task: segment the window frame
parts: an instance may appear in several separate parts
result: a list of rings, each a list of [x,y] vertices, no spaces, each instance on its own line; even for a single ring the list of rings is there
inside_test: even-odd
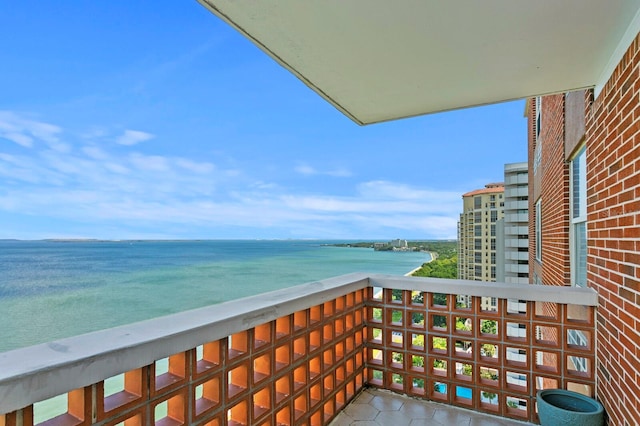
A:
[[[535,258],[538,262],[542,263],[542,248],[541,250],[542,245],[541,214],[541,198],[535,203]]]
[[[586,259],[588,248],[586,234],[587,230],[586,193],[586,147],[584,144],[576,150],[569,163],[569,188],[570,194],[569,198],[570,224],[569,230],[570,254],[570,277],[572,285],[579,287],[587,287],[586,271],[587,265]],[[584,237],[583,241],[584,245],[584,258],[581,263],[579,257],[580,251],[578,248],[578,227],[584,227]],[[576,186],[576,165],[578,168],[577,189]],[[576,207],[576,198],[578,198],[578,204]]]
[[[541,163],[542,149],[540,137],[542,121],[542,97],[539,96],[534,99],[535,105],[535,114],[534,121],[535,119],[534,144],[533,174],[536,175],[538,171],[540,163]]]
[[[536,118],[535,116],[536,134],[535,132],[536,137],[536,141],[539,140],[541,130],[542,118],[542,98],[543,97],[539,96],[535,98],[535,110]]]

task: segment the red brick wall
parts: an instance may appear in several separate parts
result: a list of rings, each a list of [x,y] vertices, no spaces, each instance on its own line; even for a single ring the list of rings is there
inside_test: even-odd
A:
[[[600,294],[597,318],[598,396],[605,406],[611,425],[637,424],[640,418],[640,160],[640,77],[639,72],[640,50],[640,35],[632,44],[598,97],[587,111],[586,122],[588,211],[588,283]]]
[[[529,158],[530,184],[529,207],[531,214],[529,246],[530,260],[530,277],[537,275],[545,285],[570,285],[569,230],[569,166],[564,160],[564,94],[542,97],[542,117],[538,142],[535,141],[535,99],[529,100],[533,107],[529,109]],[[536,236],[535,231],[535,208],[537,200],[541,198],[542,222],[542,264],[535,259]],[[536,142],[542,146],[540,165],[535,176],[533,172]]]

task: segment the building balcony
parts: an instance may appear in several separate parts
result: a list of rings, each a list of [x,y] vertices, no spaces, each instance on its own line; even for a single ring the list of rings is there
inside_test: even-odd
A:
[[[528,186],[520,186],[518,187],[506,187],[504,192],[505,200],[508,200],[512,198],[523,197],[528,196]],[[527,184],[527,175],[521,176],[522,175],[514,176],[513,175],[505,177],[505,184],[508,185]]]
[[[505,212],[516,210],[520,210],[524,209],[524,210],[528,209],[528,200],[508,199],[505,202],[505,207],[504,205]]]
[[[507,249],[528,248],[529,244],[529,241],[527,237],[527,239],[513,238],[507,238],[509,239],[505,239],[505,248]]]
[[[528,226],[515,226],[511,225],[509,226],[505,226],[505,230],[504,233],[506,237],[522,235],[528,235]]]
[[[505,266],[505,272],[510,273],[528,273],[529,271],[529,266],[528,264],[506,263]]]
[[[514,250],[510,247],[508,248],[511,250],[505,250],[505,261],[528,261],[529,257],[528,256],[528,251],[520,251]]]
[[[191,425],[325,425],[335,420],[348,404],[371,388],[517,420],[536,422],[536,391],[545,388],[566,388],[594,396],[594,322],[597,294],[590,289],[358,274],[333,278],[182,313],[2,353],[0,361],[0,425]]]
[[[505,170],[506,174],[505,175],[505,185],[514,186],[518,185],[522,185],[519,189],[525,189],[526,192],[526,185],[528,185],[528,175],[526,172],[522,173],[515,173]],[[524,196],[528,194],[526,193],[522,193],[522,195],[516,195],[519,196]],[[511,189],[516,189],[515,187]]]
[[[514,213],[509,212],[505,212],[505,213],[504,217],[506,222],[516,223],[519,222],[524,223],[528,223],[528,213],[526,212]]]

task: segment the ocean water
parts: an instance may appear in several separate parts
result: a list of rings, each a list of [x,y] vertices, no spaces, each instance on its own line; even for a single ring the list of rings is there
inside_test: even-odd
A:
[[[0,241],[0,352],[182,311],[353,272],[364,272],[403,275],[431,259],[428,253],[376,252],[371,249],[332,247],[333,241],[120,241],[116,242]]]

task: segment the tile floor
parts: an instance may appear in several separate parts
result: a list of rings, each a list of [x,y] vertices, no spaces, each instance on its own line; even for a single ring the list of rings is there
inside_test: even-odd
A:
[[[532,424],[494,416],[488,415],[434,402],[420,400],[378,389],[368,388],[362,392],[331,422],[330,426],[390,426],[415,426],[419,425],[448,426],[523,426]]]

